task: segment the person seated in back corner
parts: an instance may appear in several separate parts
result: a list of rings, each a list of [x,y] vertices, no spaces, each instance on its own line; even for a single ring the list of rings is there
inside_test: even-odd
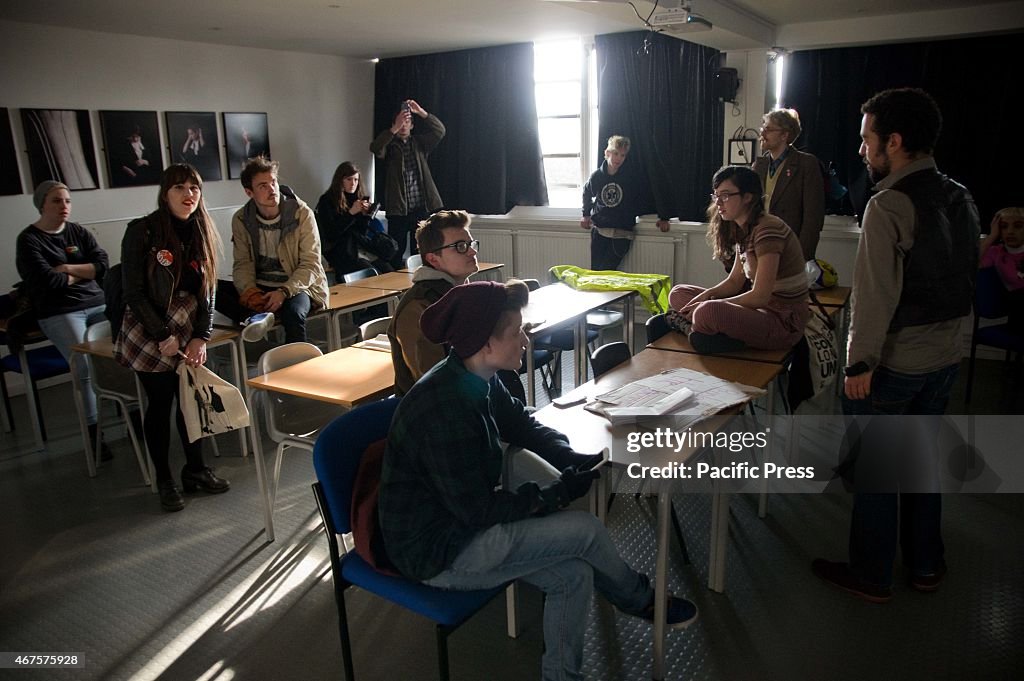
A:
[[[670,292],[669,324],[686,333],[695,350],[704,353],[732,352],[747,347],[761,349],[786,349],[794,346],[802,336],[810,314],[808,303],[808,284],[799,240],[783,221],[765,212],[759,179],[754,171],[744,166],[725,166],[715,174],[709,209],[708,241],[719,261],[734,260],[727,278],[708,289],[693,285],[676,285]],[[751,282],[753,288],[745,291],[745,281]]]
[[[387,332],[391,344],[395,376],[395,392],[400,396],[408,392],[416,381],[435,365],[446,357],[449,348],[426,337],[420,329],[420,318],[424,310],[437,301],[454,286],[466,283],[469,277],[478,271],[477,253],[480,245],[470,232],[471,218],[467,212],[459,210],[441,210],[419,224],[415,238],[423,258],[422,266],[413,273],[414,285],[403,295],[393,316]],[[517,371],[499,370],[499,377],[507,390],[523,403],[527,398]]]
[[[320,238],[313,211],[302,201],[293,195],[283,198],[278,179],[278,162],[263,157],[249,158],[241,174],[241,183],[249,200],[232,218],[233,266],[233,285],[218,286],[217,309],[239,323],[254,313],[270,312],[277,316],[285,328],[286,343],[307,341],[306,320],[309,313],[325,307],[328,299],[327,281],[321,260]],[[274,318],[270,317],[260,322],[261,331],[273,324]],[[248,341],[260,336],[247,327],[245,336]]]
[[[631,143],[628,137],[614,135],[608,139],[603,163],[590,177],[583,189],[583,216],[580,222],[580,227],[591,231],[591,269],[596,271],[617,270],[631,246],[639,209],[643,180],[640,170],[627,162]],[[662,232],[668,232],[669,220],[659,218],[657,225]]]
[[[383,462],[379,498],[379,519],[388,559],[404,576],[441,589],[466,590],[494,588],[520,578],[545,592],[543,679],[581,679],[584,633],[594,587],[623,612],[653,621],[655,594],[647,576],[632,570],[619,554],[602,522],[584,511],[558,511],[586,493],[599,472],[591,469],[601,457],[574,453],[563,434],[539,424],[495,377],[496,370],[518,370],[527,339],[522,327],[522,312],[529,295],[524,282],[476,282],[454,287],[422,314],[421,326],[427,338],[453,348],[447,358],[424,375],[403,398],[393,417]],[[544,482],[507,480],[503,489],[496,489],[503,464],[499,438],[537,452],[562,472],[556,480]],[[669,596],[667,624],[681,629],[697,619],[697,607],[688,600]]]
[[[361,181],[360,169],[353,163],[346,161],[337,167],[328,190],[320,197],[316,207],[316,214],[324,257],[334,270],[339,280],[345,274],[372,267],[381,273],[400,269],[403,263],[396,242],[388,235],[375,231],[371,223],[371,204]]]

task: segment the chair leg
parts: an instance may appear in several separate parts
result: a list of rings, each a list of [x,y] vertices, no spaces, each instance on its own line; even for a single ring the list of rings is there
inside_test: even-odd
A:
[[[270,500],[270,507],[272,513],[276,502],[276,496],[278,488],[281,468],[285,448],[288,446],[286,442],[280,442],[277,447],[272,477],[269,490]]]
[[[685,565],[690,565],[691,561],[686,542],[685,537],[682,531],[681,524],[678,518],[677,511],[674,502],[670,502],[670,516],[680,547]]]
[[[0,371],[0,391],[4,404],[3,417],[4,415],[4,432],[12,432],[14,429],[14,422],[10,399],[7,388],[6,380],[5,376],[6,372]]]
[[[136,458],[145,485],[150,486],[151,482],[150,478],[144,450],[139,436],[136,432],[132,416],[132,412],[126,403],[120,402],[116,402],[125,416],[126,427]],[[139,422],[141,423],[141,405]]]
[[[974,343],[972,343],[968,367],[968,371],[965,392],[965,403],[969,403],[971,399],[971,395],[973,382],[977,347]]]
[[[445,626],[437,625],[437,632],[438,663],[439,673],[439,681],[449,681],[449,664],[447,646],[447,637],[450,632]]]
[[[335,588],[338,614],[339,634],[346,681],[355,681],[349,628],[347,622],[347,613],[344,594],[344,587],[339,587],[336,583]]]

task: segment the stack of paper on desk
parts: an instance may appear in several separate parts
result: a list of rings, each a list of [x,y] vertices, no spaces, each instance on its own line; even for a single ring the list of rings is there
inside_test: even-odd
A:
[[[599,396],[584,408],[609,419],[614,426],[654,417],[674,416],[673,426],[684,427],[731,406],[745,402],[753,396],[763,394],[763,390],[749,386],[734,383],[689,369],[678,368],[636,381]]]
[[[391,352],[391,345],[388,337],[384,332],[375,337],[355,344],[356,347],[367,349],[378,350],[387,352]]]

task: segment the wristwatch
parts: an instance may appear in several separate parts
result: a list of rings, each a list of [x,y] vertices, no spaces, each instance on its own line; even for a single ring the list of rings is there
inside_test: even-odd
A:
[[[870,371],[870,368],[865,361],[860,361],[852,365],[844,368],[844,375],[847,377],[855,377],[866,373]]]

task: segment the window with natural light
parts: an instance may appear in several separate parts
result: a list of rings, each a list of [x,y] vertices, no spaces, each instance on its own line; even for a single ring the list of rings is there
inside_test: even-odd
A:
[[[596,142],[592,139],[596,133],[596,97],[592,96],[595,69],[592,48],[585,46],[581,39],[535,43],[535,92],[540,140],[550,205],[554,207],[580,207],[582,187],[588,174]]]

